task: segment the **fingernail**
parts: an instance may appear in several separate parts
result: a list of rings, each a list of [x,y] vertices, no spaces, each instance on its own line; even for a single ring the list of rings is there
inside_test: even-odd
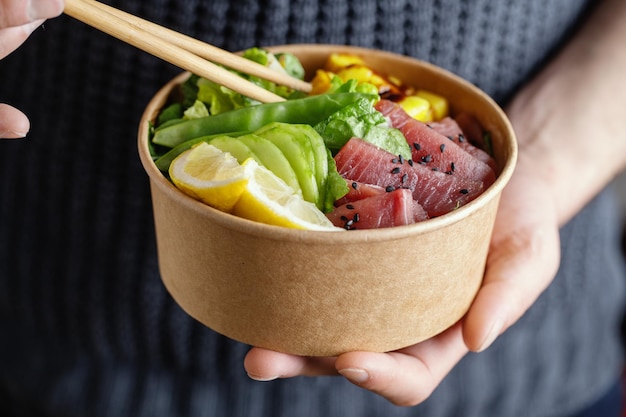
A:
[[[361,384],[367,381],[370,377],[367,371],[362,369],[354,368],[347,368],[345,369],[338,370],[339,373],[350,381],[356,384]]]
[[[276,379],[279,377],[277,376],[263,377],[255,375],[248,373],[248,377],[256,381],[263,382],[271,381]]]
[[[502,330],[503,325],[501,320],[498,319],[493,322],[489,331],[485,337],[476,352],[481,352],[487,349],[495,340],[499,335]]]
[[[22,138],[26,137],[26,136],[28,132],[20,132],[9,130],[8,131],[0,132],[0,139],[15,139]]]
[[[31,20],[43,19],[50,18],[57,16],[60,12],[59,8],[59,4],[57,1],[49,0],[30,0],[30,2],[28,10],[28,14]]]

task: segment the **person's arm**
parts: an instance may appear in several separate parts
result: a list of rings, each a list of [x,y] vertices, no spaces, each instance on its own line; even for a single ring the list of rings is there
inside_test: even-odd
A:
[[[606,0],[598,4],[587,24],[583,26],[575,38],[515,99],[507,110],[517,130],[521,149],[520,157],[521,167],[542,165],[542,177],[549,185],[554,195],[559,223],[564,224],[576,213],[626,165],[626,51],[623,43],[626,38],[626,3],[622,0]]]
[[[42,24],[45,19],[55,17],[63,11],[64,0],[32,0],[28,1],[14,0],[0,0],[0,59],[4,58],[22,44],[33,31]],[[25,137],[30,127],[28,119],[22,112],[8,105],[0,103],[0,139]]]
[[[399,405],[411,405],[423,402],[467,352],[484,350],[505,330],[522,316],[554,278],[560,259],[559,227],[565,223],[605,186],[626,165],[626,72],[626,50],[621,44],[626,37],[626,3],[622,0],[606,0],[598,5],[581,30],[547,67],[518,94],[507,110],[521,143],[517,169],[503,193],[497,217],[483,285],[467,315],[460,323],[437,337],[397,352],[385,353],[353,352],[342,355],[336,359],[301,358],[255,348],[248,353],[244,365],[251,378],[262,380],[303,375],[342,374],[360,387],[370,390]]]
[[[508,230],[499,228],[492,241],[492,250],[489,257],[489,277],[495,269],[511,270],[510,261],[520,256],[511,256],[506,252],[521,250],[529,256],[541,257],[548,228],[511,227],[517,223],[512,216],[528,217],[527,213],[519,212],[526,206],[522,200],[530,194],[536,199],[539,210],[538,216],[553,216],[555,224],[561,227],[626,167],[626,73],[626,49],[622,44],[626,36],[626,2],[619,0],[606,0],[596,5],[590,17],[569,44],[514,99],[506,110],[517,132],[520,150],[516,172],[509,187],[505,189],[499,214],[503,225],[508,224]],[[476,350],[484,338],[486,315],[505,317],[504,328],[509,327],[526,311],[553,278],[544,274],[542,279],[528,277],[530,281],[529,288],[502,290],[503,301],[490,304],[477,302],[468,314],[465,325],[466,342],[470,349]],[[485,285],[480,292],[479,297],[487,297],[486,290],[500,292]],[[506,285],[506,274],[502,272],[501,285]],[[519,305],[511,308],[505,304],[517,301]],[[540,200],[535,194],[545,194]]]

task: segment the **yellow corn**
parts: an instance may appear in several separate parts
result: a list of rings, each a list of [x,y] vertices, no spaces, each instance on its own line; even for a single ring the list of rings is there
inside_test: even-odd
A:
[[[392,75],[390,75],[386,78],[388,78],[389,82],[396,86],[396,87],[400,87],[402,86],[402,82],[396,77]]]
[[[315,95],[316,94],[323,94],[328,90],[330,86],[330,82],[334,74],[324,70],[317,70],[315,77],[311,81],[312,89],[311,94]]]
[[[400,102],[399,100],[399,104],[407,113],[407,114],[416,119],[426,123],[433,120],[433,114],[430,103],[426,99],[416,96],[406,96]]]
[[[336,73],[345,68],[354,65],[363,65],[364,63],[362,59],[358,56],[349,54],[332,53],[329,57],[326,63],[325,69],[331,72]]]
[[[434,120],[440,120],[447,116],[449,111],[448,100],[444,97],[426,90],[418,90],[415,94],[415,96],[422,98],[428,101],[432,109],[433,115]]]
[[[330,55],[325,66],[325,70],[318,70],[315,76],[311,82],[313,87],[312,94],[320,94],[325,92],[329,89],[331,80],[336,74],[345,82],[354,79],[361,83],[370,83],[377,87],[380,92],[403,94],[408,94],[399,103],[410,116],[418,120],[425,122],[440,120],[447,116],[449,112],[449,106],[446,98],[427,90],[419,90],[415,91],[411,88],[405,89],[401,81],[392,75],[384,77],[376,73],[365,65],[364,61],[358,55],[336,53]]]
[[[345,82],[351,79],[355,79],[360,83],[369,82],[373,74],[373,71],[367,67],[361,65],[344,68],[336,74]]]
[[[391,89],[392,86],[391,86],[390,82],[381,76],[375,73],[373,73],[371,77],[369,82],[374,85],[380,90],[378,91],[383,91]]]

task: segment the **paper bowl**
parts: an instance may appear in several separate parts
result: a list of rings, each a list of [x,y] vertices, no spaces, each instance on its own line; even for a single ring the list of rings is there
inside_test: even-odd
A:
[[[150,157],[147,140],[150,120],[154,120],[172,88],[188,75],[182,74],[159,91],[146,107],[138,133],[139,155],[150,180],[160,271],[164,284],[175,300],[188,314],[215,331],[243,343],[298,355],[331,356],[350,351],[391,351],[414,344],[442,332],[464,316],[481,285],[490,238],[500,196],[514,169],[517,151],[514,132],[503,111],[485,94],[469,83],[435,66],[399,55],[361,48],[324,45],[293,45],[272,48],[278,51],[291,51],[300,58],[308,72],[322,66],[330,52],[344,51],[361,55],[370,66],[382,73],[391,74],[408,83],[447,96],[453,112],[470,111],[491,134],[500,171],[495,183],[474,201],[448,214],[412,225],[385,229],[330,232],[303,231],[256,223],[215,210],[179,192],[158,170]]]

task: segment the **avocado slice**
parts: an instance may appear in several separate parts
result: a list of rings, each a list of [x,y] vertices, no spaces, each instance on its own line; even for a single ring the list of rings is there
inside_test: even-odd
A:
[[[283,153],[273,142],[266,138],[253,134],[248,134],[236,138],[249,148],[258,158],[259,162],[283,180],[297,192],[302,193],[298,178],[289,161]]]
[[[319,202],[324,201],[327,184],[326,186],[329,171],[329,167],[327,149],[323,138],[312,126],[305,124],[297,124],[277,123],[281,128],[292,133],[295,136],[302,137],[302,140],[307,139],[311,145],[314,157],[314,171],[319,194],[317,205],[320,208]]]
[[[296,174],[302,193],[304,199],[317,205],[319,201],[319,191],[315,169],[315,153],[310,141],[305,135],[299,134],[295,134],[289,129],[285,129],[285,124],[275,122],[267,125],[254,132],[257,135],[266,138],[276,145],[282,152],[287,159]]]
[[[219,136],[210,140],[209,143],[210,144],[225,152],[228,152],[237,159],[239,163],[243,163],[246,159],[251,158],[255,159],[257,162],[261,163],[258,157],[247,145],[240,141],[236,138],[228,136]]]

